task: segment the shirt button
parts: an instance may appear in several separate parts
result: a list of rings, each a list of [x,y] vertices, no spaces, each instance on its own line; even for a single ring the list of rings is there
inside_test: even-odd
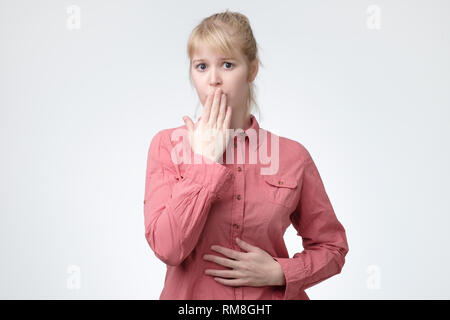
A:
[[[239,200],[241,199],[241,195],[239,193],[237,196],[238,201]]]
[[[237,229],[239,228],[239,225],[237,224],[233,224],[233,227]]]
[[[283,185],[283,181],[280,180],[278,183],[278,184]]]
[[[243,170],[241,169],[243,168],[239,167],[236,169],[240,172]]]

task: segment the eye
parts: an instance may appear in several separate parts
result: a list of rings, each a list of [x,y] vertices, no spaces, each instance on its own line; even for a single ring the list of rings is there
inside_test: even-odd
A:
[[[224,62],[226,63],[224,64],[233,65],[233,63],[228,62]],[[230,66],[230,68],[231,68],[231,67]]]
[[[200,71],[204,71],[205,69],[206,68],[201,68],[199,69],[200,66],[204,66],[206,67],[205,63],[200,63],[196,65],[195,68]],[[234,64],[230,62],[224,62],[224,66],[225,64],[230,67],[225,68],[228,70],[232,69],[232,66],[234,66]]]
[[[198,69],[199,66],[204,65],[206,64],[203,63],[198,64],[196,65],[196,69]],[[205,69],[200,69],[203,70]]]

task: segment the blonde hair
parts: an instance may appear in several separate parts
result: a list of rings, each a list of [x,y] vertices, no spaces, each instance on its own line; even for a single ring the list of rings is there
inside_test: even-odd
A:
[[[189,37],[187,45],[187,53],[190,61],[189,66],[189,80],[192,87],[194,87],[191,74],[192,64],[192,58],[195,51],[202,43],[206,43],[214,50],[232,57],[241,54],[243,55],[249,71],[248,78],[251,72],[250,63],[256,59],[259,65],[263,66],[259,58],[258,51],[258,46],[252,32],[248,18],[243,14],[236,12],[232,12],[227,9],[225,12],[217,13],[205,18],[194,28]],[[248,97],[245,108],[249,113],[253,113],[253,108],[260,112],[256,97],[257,88],[253,80],[249,85]],[[199,100],[195,113],[196,114],[200,102]]]

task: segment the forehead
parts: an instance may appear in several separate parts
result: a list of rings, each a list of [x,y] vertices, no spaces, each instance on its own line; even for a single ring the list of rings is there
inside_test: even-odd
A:
[[[209,45],[208,44],[200,43],[195,49],[192,56],[192,60],[209,60],[213,61],[225,59],[230,59],[241,60],[242,56],[237,52],[230,53],[224,52],[225,51],[219,49],[213,48]]]

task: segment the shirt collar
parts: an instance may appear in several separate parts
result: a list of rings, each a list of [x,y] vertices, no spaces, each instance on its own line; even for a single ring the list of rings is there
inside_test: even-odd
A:
[[[240,129],[236,129],[237,133],[234,139],[236,141],[239,135],[244,136],[245,136],[245,142],[249,141],[249,135],[255,135],[256,141],[256,143],[251,142],[251,147],[253,151],[257,150],[262,143],[264,139],[265,134],[262,134],[262,137],[260,137],[260,129],[261,129],[258,122],[253,114],[250,114],[251,118],[251,126],[245,130]],[[201,115],[198,119],[199,122],[201,118]]]

